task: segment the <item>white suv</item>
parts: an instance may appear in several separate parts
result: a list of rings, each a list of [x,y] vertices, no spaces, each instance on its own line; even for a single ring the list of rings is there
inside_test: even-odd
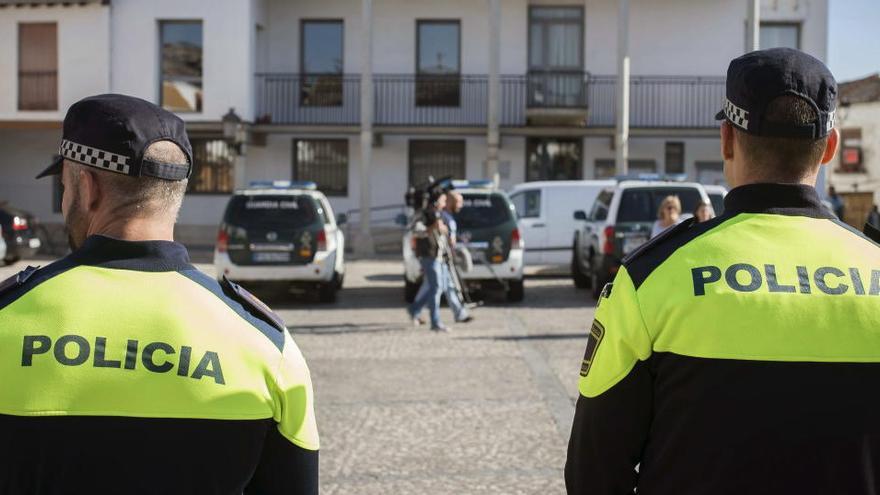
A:
[[[219,229],[214,255],[214,263],[218,277],[225,276],[236,282],[266,282],[283,283],[317,290],[319,299],[324,302],[333,302],[344,278],[344,236],[338,225],[345,222],[345,217],[335,218],[328,200],[312,182],[269,181],[252,183],[247,189],[236,191],[229,201]]]
[[[701,184],[689,182],[625,180],[600,192],[595,201],[590,212],[578,211],[574,213],[576,219],[582,220],[580,229],[576,233],[574,254],[572,265],[574,284],[580,288],[591,287],[594,298],[598,299],[603,286],[614,278],[624,257],[649,240],[653,224],[658,219],[657,210],[665,196],[673,195],[678,197],[682,206],[682,218],[688,218],[701,201],[709,202],[709,197]]]

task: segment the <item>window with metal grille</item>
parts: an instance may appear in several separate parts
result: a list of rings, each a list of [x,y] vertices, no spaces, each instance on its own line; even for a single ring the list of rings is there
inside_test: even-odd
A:
[[[202,77],[203,42],[201,21],[160,21],[161,85],[160,97],[162,107],[173,112],[201,112],[203,96]]]
[[[292,179],[299,181],[312,181],[316,183],[318,189],[328,196],[348,196],[348,139],[298,139],[293,141],[293,166]]]
[[[685,157],[685,144],[682,142],[665,142],[665,172],[669,174],[679,174],[684,173]]]
[[[193,172],[189,180],[188,193],[205,194],[227,194],[232,192],[234,188],[234,157],[226,141],[218,139],[190,139],[193,150]]]
[[[437,179],[448,176],[458,179],[464,179],[466,174],[465,165],[465,140],[409,140],[409,184],[418,185],[427,181],[429,176]]]
[[[57,23],[19,23],[18,84],[18,110],[58,110],[58,56]]]

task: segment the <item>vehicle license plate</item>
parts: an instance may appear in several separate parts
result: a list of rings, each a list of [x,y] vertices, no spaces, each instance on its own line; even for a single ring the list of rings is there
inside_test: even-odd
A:
[[[640,236],[633,236],[624,238],[623,247],[623,252],[625,256],[630,253],[639,247],[647,241],[647,238]]]
[[[254,262],[259,262],[263,263],[270,262],[290,262],[290,252],[256,252],[252,254],[252,258]]]
[[[32,238],[28,241],[30,249],[31,248],[35,248],[34,249],[41,247],[41,242],[39,238]]]

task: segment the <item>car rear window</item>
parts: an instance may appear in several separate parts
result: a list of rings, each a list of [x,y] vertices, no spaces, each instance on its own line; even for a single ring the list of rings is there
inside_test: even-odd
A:
[[[455,216],[459,229],[486,228],[501,225],[513,219],[509,201],[502,195],[495,193],[478,194],[470,193],[464,195],[464,203],[462,208]]]
[[[639,188],[627,189],[623,191],[617,217],[617,222],[654,222],[658,217],[658,209],[660,204],[666,196],[673,195],[678,197],[682,205],[682,214],[691,214],[702,199],[699,190],[692,188]]]
[[[720,193],[709,193],[708,195],[710,199],[714,211],[716,215],[721,215],[724,210],[724,196]]]
[[[270,226],[292,228],[304,227],[312,224],[318,220],[318,213],[314,200],[308,196],[274,195],[254,195],[252,196],[236,196],[231,199],[225,215],[226,222],[233,225],[245,227],[250,226]]]

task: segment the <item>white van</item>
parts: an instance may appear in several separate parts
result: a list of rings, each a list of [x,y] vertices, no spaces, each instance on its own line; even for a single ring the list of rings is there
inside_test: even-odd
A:
[[[570,265],[572,261],[572,251],[575,233],[580,226],[578,221],[574,219],[574,212],[578,210],[588,211],[601,190],[616,185],[614,180],[583,180],[579,181],[552,181],[530,182],[517,185],[510,191],[509,196],[516,209],[525,246],[525,265]]]

